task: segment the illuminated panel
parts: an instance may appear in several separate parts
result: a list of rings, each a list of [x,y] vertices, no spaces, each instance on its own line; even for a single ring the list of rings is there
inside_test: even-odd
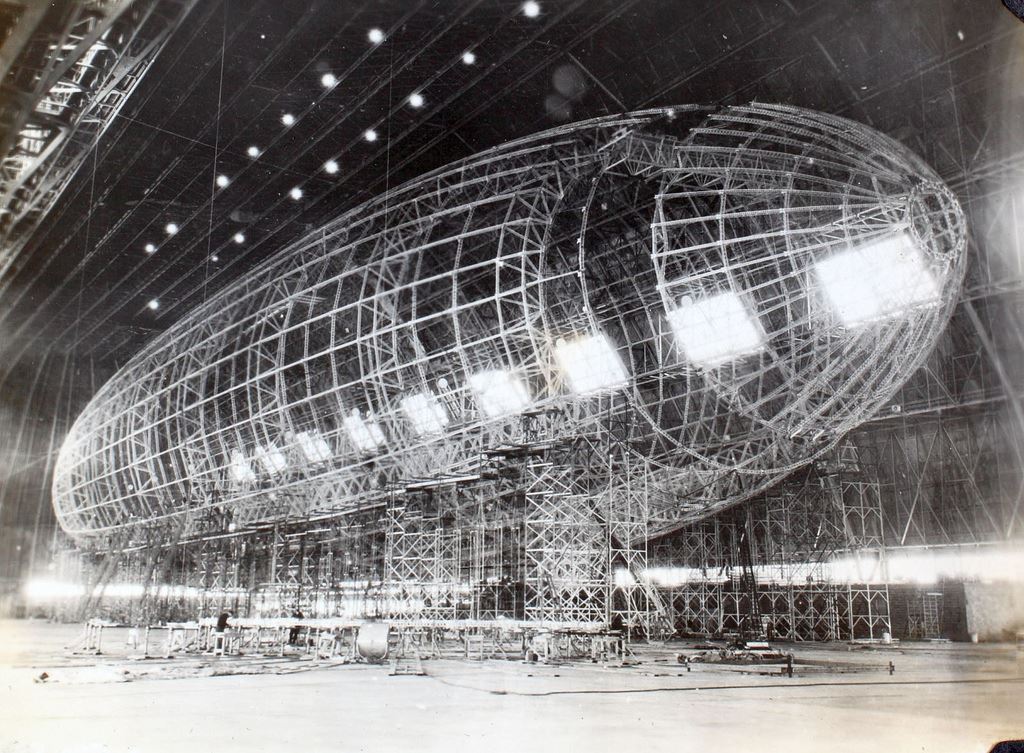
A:
[[[894,317],[916,307],[937,302],[940,295],[938,286],[916,245],[906,231],[865,244],[853,247],[816,263],[815,270],[829,300],[844,324],[852,327],[873,321]]]
[[[359,450],[366,452],[371,452],[385,443],[385,437],[379,424],[372,420],[364,420],[358,409],[354,409],[350,415],[344,419],[343,424],[350,438]]]
[[[283,472],[287,467],[287,460],[283,452],[279,449],[271,445],[265,448],[261,447],[257,447],[254,453],[255,458],[269,474],[275,475]]]
[[[237,483],[249,483],[255,481],[256,476],[250,464],[241,451],[236,449],[231,451],[230,460],[230,473],[231,479]]]
[[[442,432],[449,422],[449,418],[443,407],[437,400],[435,396],[429,393],[419,393],[401,399],[400,406],[402,411],[412,424],[415,431],[420,435],[437,434]]]
[[[763,332],[756,319],[750,315],[740,298],[734,292],[726,292],[694,301],[687,296],[682,300],[679,307],[666,313],[679,346],[688,361],[702,366],[713,367],[760,350],[765,342]]]
[[[498,417],[521,413],[530,406],[530,398],[524,385],[515,375],[507,371],[492,370],[470,375],[469,382],[481,409],[488,417]]]
[[[557,340],[555,348],[556,361],[566,376],[572,391],[578,394],[587,394],[622,387],[628,378],[620,357],[606,337],[602,334],[577,338],[571,341]]]
[[[331,449],[328,443],[316,432],[304,432],[297,433],[295,437],[301,452],[307,462],[312,464],[324,462],[328,460],[332,457]]]

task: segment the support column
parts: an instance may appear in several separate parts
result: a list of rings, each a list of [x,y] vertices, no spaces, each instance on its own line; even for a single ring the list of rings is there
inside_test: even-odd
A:
[[[392,619],[418,618],[435,620],[456,619],[459,599],[460,540],[457,531],[446,530],[436,501],[430,492],[404,493],[396,490],[391,494],[388,505],[385,559],[385,614]]]
[[[529,458],[526,468],[525,557],[525,615],[528,620],[544,623],[575,623],[606,624],[609,592],[608,577],[607,531],[598,521],[585,484],[578,480],[579,469],[570,449],[548,449],[542,456]]]

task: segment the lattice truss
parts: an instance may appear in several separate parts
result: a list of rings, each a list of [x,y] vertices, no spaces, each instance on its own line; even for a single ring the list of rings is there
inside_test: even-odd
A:
[[[605,610],[609,600],[609,563],[607,559],[607,531],[600,523],[588,480],[592,477],[580,473],[580,467],[588,465],[588,447],[569,446],[552,449],[528,463],[526,476],[525,545],[525,610],[527,618],[543,622],[604,622],[607,617]]]
[[[667,587],[666,602],[675,627],[684,633],[712,635],[745,631],[786,640],[808,641],[880,637],[891,630],[888,586],[875,584],[884,574],[877,569],[884,560],[883,522],[877,468],[864,465],[854,444],[845,442],[828,455],[744,507],[685,528],[653,544],[653,579],[675,578]],[[867,561],[861,572],[834,571],[830,566],[839,559],[859,560],[862,554]],[[751,567],[743,571],[744,547]]]
[[[548,131],[432,172],[340,216],[243,277],[151,342],[99,391],[71,429],[60,454],[54,481],[54,505],[63,528],[79,541],[98,543],[132,521],[153,523],[213,510],[233,527],[337,514],[386,502],[388,487],[418,479],[458,478],[478,471],[488,451],[531,443],[522,415],[562,411],[563,435],[589,437],[622,449],[642,465],[652,533],[714,513],[758,493],[828,449],[887,400],[924,358],[947,319],[964,271],[964,229],[961,208],[932,171],[898,143],[858,123],[796,108],[760,104],[725,108],[677,107],[604,118]],[[605,491],[588,481],[587,494],[621,500],[631,475],[604,475]],[[559,494],[558,473],[537,470],[545,495]]]
[[[197,0],[87,0],[57,3],[29,2],[17,11],[17,21],[4,43],[5,61],[11,61],[10,67],[0,66],[6,94],[0,99],[0,279],[8,273],[23,245],[67,186],[149,68],[174,28],[179,24]]]
[[[830,567],[837,557],[867,552],[880,553],[885,549],[878,468],[863,465],[853,443],[845,442],[827,455],[739,509],[683,528],[653,543],[654,553],[652,559],[657,567],[681,567],[687,569],[686,576],[694,580],[726,580],[742,566],[741,548],[748,545],[750,563],[761,582],[797,583],[830,580],[835,577]],[[866,571],[864,578],[878,574]]]
[[[386,613],[393,618],[455,619],[460,613],[460,601],[467,601],[468,594],[461,592],[461,535],[451,526],[444,526],[440,501],[431,494],[419,493],[389,499],[385,565],[385,585]]]

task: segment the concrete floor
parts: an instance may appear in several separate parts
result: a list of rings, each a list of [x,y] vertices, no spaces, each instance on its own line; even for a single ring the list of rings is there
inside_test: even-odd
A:
[[[0,750],[4,753],[132,751],[459,751],[463,750],[506,751],[767,751],[986,751],[997,739],[1024,738],[1024,656],[1011,646],[931,645],[850,651],[846,645],[793,647],[798,658],[833,662],[792,679],[748,673],[747,669],[699,666],[688,673],[673,660],[682,643],[640,652],[644,663],[630,668],[605,668],[588,664],[554,667],[507,661],[465,662],[446,660],[424,662],[429,675],[389,677],[387,666],[354,665],[312,668],[308,659],[199,659],[130,661],[118,656],[68,657],[61,648],[77,634],[74,628],[37,622],[0,622]],[[259,675],[193,676],[210,672],[261,671]],[[45,683],[32,682],[44,668],[52,677]],[[882,668],[891,660],[897,668],[892,677]]]

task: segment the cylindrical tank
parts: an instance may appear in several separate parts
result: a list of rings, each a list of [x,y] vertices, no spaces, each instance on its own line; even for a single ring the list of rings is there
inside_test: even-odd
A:
[[[389,623],[372,622],[359,625],[356,641],[356,649],[360,657],[368,661],[381,661],[387,658],[389,645],[390,627]]]

